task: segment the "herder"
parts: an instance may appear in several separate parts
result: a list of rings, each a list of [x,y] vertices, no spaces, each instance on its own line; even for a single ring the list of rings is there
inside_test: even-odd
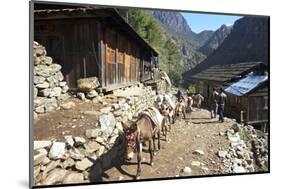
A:
[[[225,93],[224,93],[222,88],[220,88],[220,90],[218,98],[218,107],[219,121],[224,122],[224,109],[225,101],[227,97]]]

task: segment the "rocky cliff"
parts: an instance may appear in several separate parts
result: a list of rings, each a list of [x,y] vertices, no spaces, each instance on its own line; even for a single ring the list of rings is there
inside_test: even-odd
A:
[[[228,36],[223,42],[217,49],[216,51],[209,56],[202,63],[198,65],[193,69],[183,74],[187,85],[192,76],[209,67],[215,65],[232,64],[241,62],[254,61],[261,61],[268,64],[269,58],[269,51],[268,47],[269,41],[269,19],[266,17],[244,17],[236,21],[231,32]]]

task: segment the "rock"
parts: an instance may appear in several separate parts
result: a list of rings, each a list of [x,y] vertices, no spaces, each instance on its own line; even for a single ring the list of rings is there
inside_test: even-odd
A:
[[[75,145],[76,146],[82,145],[86,143],[86,140],[82,137],[74,137]]]
[[[236,122],[235,124],[233,124],[231,128],[235,131],[233,132],[239,132],[240,130],[239,126]]]
[[[189,174],[192,172],[191,168],[189,167],[185,167],[183,170],[184,173]]]
[[[63,142],[54,142],[49,152],[48,157],[51,159],[55,159],[53,160],[59,159],[64,155],[65,151],[65,143]]]
[[[123,176],[119,176],[118,180],[120,181],[124,179],[124,177]]]
[[[127,115],[128,120],[130,120],[130,122],[133,118],[133,114],[130,112],[128,112]]]
[[[209,168],[208,167],[204,167],[204,165],[201,169],[206,172],[210,171],[209,170]]]
[[[246,147],[246,146],[243,140],[238,140],[236,141],[231,143],[231,147],[236,150],[237,149],[241,150],[242,149]]]
[[[82,173],[72,172],[66,176],[63,180],[62,184],[68,184],[79,183],[83,183],[84,181],[84,175]]]
[[[71,146],[71,148],[74,144],[75,143],[72,136],[70,135],[66,136],[64,136],[65,140],[67,146]]]
[[[97,97],[98,95],[98,93],[94,90],[92,90],[88,92],[86,96],[87,96],[87,98],[91,99]]]
[[[45,79],[44,77],[40,76],[34,76],[34,77],[33,81],[35,85],[44,83]]]
[[[52,161],[47,165],[46,166],[43,173],[45,175],[49,172],[57,167],[60,163],[60,161],[58,160],[56,161]]]
[[[47,155],[47,151],[43,148],[42,149],[36,150],[35,149],[33,160],[34,158],[33,162],[34,166],[38,165],[39,164],[44,161],[44,160]]]
[[[192,154],[200,155],[204,155],[204,152],[201,150],[196,150],[192,152],[194,153]]]
[[[100,146],[98,153],[98,156],[104,155],[103,154],[105,150],[105,147],[104,146]]]
[[[34,141],[33,145],[34,144],[33,149],[34,147],[34,151],[35,150],[43,148],[49,148],[52,144],[52,142],[50,141]]]
[[[115,125],[119,132],[123,132],[123,126],[121,122],[116,122],[116,125]]]
[[[96,137],[100,136],[101,132],[101,130],[97,128],[98,129],[90,129],[86,130],[85,134],[88,139],[96,138]]]
[[[106,135],[111,135],[112,132],[116,123],[115,119],[113,115],[114,114],[109,113],[111,114],[105,115],[103,115],[99,116],[99,123],[101,127],[101,131]]]
[[[122,115],[123,111],[120,109],[118,110],[113,112],[114,116],[118,117]]]
[[[238,133],[235,134],[237,135],[228,136],[228,139],[232,142],[236,142],[240,140],[240,137]]]
[[[52,92],[52,89],[51,88],[48,88],[41,90],[38,92],[38,96],[46,97],[50,97],[54,96]]]
[[[48,174],[48,175],[44,181],[43,179],[42,185],[55,185],[53,184],[61,183],[63,180],[65,176],[68,172],[67,170],[58,168],[53,170]]]
[[[74,148],[72,149],[70,149],[69,152],[70,157],[75,160],[81,160],[85,157],[78,149]]]
[[[46,164],[50,163],[51,160],[46,156],[43,161],[42,164],[43,165],[48,165]]]
[[[100,109],[100,112],[103,114],[107,114],[111,111],[111,107],[109,106],[110,107],[105,107]]]
[[[244,167],[240,166],[236,164],[234,164],[233,169],[233,173],[243,173],[247,172]]]
[[[68,85],[66,85],[62,87],[62,93],[66,93],[69,89]]]
[[[119,104],[115,103],[113,103],[112,106],[113,110],[115,110],[115,111],[119,109],[120,108]]]
[[[78,89],[81,91],[87,92],[92,90],[95,89],[100,86],[100,84],[97,77],[92,77],[88,78],[84,78],[80,79],[77,81]]]
[[[201,164],[201,162],[197,161],[192,161],[191,164],[192,166],[199,167]]]
[[[81,92],[77,93],[77,96],[79,99],[84,101],[85,99],[85,94]]]
[[[225,158],[227,154],[227,151],[218,151],[218,156],[222,158]]]
[[[71,158],[67,158],[62,164],[62,168],[66,169],[75,165],[75,161]]]
[[[58,64],[52,64],[48,67],[53,71],[53,73],[59,72],[61,70],[62,66]]]
[[[64,103],[60,105],[63,109],[67,110],[72,108],[75,107],[75,103],[73,102],[66,102],[68,103]]]
[[[39,175],[40,171],[40,166],[35,166],[33,169],[34,178],[35,178]]]
[[[104,142],[104,139],[102,137],[98,137],[94,140],[97,140],[95,141],[101,144],[105,143]]]
[[[221,136],[225,136],[225,132],[219,132],[220,137]]]
[[[67,82],[65,81],[61,81],[60,83],[59,81],[59,86],[62,87],[66,86]]]
[[[54,90],[53,91],[54,95],[52,95],[57,97],[60,96],[60,95],[62,91],[61,87],[56,87],[52,89]]]
[[[64,77],[62,73],[61,72],[57,72],[53,77],[54,77],[56,81],[61,82],[59,81],[63,81]]]
[[[40,89],[44,89],[49,87],[49,83],[44,81],[44,82],[36,85],[36,87]]]
[[[84,158],[84,159],[81,160],[83,161],[77,161],[75,165],[75,168],[78,170],[83,171],[87,169],[93,165],[93,164],[88,158]]]
[[[38,94],[38,90],[35,86],[33,89],[33,98],[36,98]]]
[[[39,106],[35,108],[35,112],[38,113],[44,113],[45,111],[45,109],[43,105],[41,106]]]
[[[95,141],[92,141],[88,143],[89,144],[84,145],[87,152],[88,153],[92,153],[98,151],[100,147],[100,144]]]

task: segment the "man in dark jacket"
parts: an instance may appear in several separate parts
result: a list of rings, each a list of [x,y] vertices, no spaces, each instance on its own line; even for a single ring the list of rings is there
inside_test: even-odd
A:
[[[216,118],[216,116],[218,108],[218,98],[219,94],[215,88],[213,88],[213,90],[210,101],[210,105],[211,119]]]
[[[219,121],[224,122],[224,108],[225,102],[227,97],[225,93],[224,93],[222,88],[220,88],[220,91],[218,97],[218,107]]]
[[[180,101],[183,96],[183,92],[179,89],[176,95],[176,96],[178,100],[178,103]]]

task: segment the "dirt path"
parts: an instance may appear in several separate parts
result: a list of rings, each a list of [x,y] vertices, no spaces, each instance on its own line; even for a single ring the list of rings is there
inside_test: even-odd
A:
[[[205,110],[196,110],[192,113],[191,122],[189,125],[187,120],[177,120],[172,129],[171,133],[169,133],[169,142],[161,141],[161,149],[154,158],[154,165],[152,166],[148,165],[149,159],[149,154],[146,146],[144,148],[141,179],[145,179],[167,177],[190,176],[199,175],[218,174],[222,173],[223,165],[216,153],[221,149],[226,149],[229,144],[225,136],[220,136],[220,132],[224,132],[233,124],[230,122],[220,123],[215,119],[209,119],[209,112]],[[130,180],[134,179],[136,172],[136,156],[129,164],[123,165],[109,169],[104,173],[103,181]],[[183,169],[187,166],[191,169],[191,173],[183,172]],[[196,150],[202,150],[205,154],[199,155],[193,152]],[[191,165],[196,163],[196,161],[200,162],[199,166]]]

